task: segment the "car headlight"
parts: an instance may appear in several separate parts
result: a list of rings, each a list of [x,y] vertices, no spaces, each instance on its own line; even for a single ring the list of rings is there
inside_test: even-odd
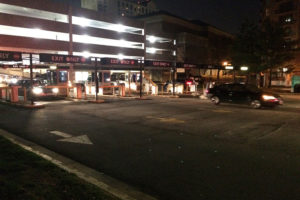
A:
[[[269,100],[277,100],[277,98],[273,96],[269,95],[264,95],[262,96],[264,100],[268,101]]]
[[[42,93],[43,92],[42,88],[36,87],[34,87],[32,91],[34,94],[38,95]]]
[[[53,88],[52,91],[53,93],[57,94],[59,91],[59,89],[57,88]]]
[[[15,78],[13,78],[9,81],[13,84],[15,84],[19,81]]]

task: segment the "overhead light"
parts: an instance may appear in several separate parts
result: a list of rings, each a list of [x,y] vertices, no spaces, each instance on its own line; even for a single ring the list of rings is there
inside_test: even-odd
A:
[[[148,51],[150,54],[155,54],[157,51],[157,49],[155,48],[149,48]]]
[[[76,23],[80,25],[80,26],[84,27],[88,26],[89,22],[87,21],[89,20],[83,17],[77,17],[74,19],[78,19],[76,21],[78,22]]]
[[[124,59],[124,55],[122,54],[118,54],[118,58],[119,60],[123,60]]]
[[[89,58],[90,56],[90,52],[89,51],[84,51],[82,54],[85,58]]]
[[[120,45],[123,47],[128,46],[128,42],[127,42],[123,39],[120,40]]]
[[[226,66],[225,69],[228,70],[233,70],[235,68],[232,66]]]
[[[287,72],[288,70],[288,68],[283,68],[283,72]]]
[[[158,39],[154,36],[149,36],[148,41],[151,43],[155,43],[157,40]]]
[[[57,68],[57,66],[50,66],[51,71],[52,70],[56,70]]]
[[[239,69],[241,69],[241,71],[247,71],[248,69],[248,67],[247,66],[243,66]]]
[[[117,24],[116,26],[115,24],[115,30],[119,32],[123,32],[127,29],[126,28],[125,26],[121,24]]]
[[[223,66],[227,66],[228,64],[227,60],[226,62],[225,60],[223,63]]]

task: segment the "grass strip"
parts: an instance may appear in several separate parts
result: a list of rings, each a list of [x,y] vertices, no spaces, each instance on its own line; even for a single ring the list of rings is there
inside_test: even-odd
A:
[[[50,200],[54,199],[57,200],[61,199],[66,200],[95,200],[93,199],[102,200],[117,200],[110,196],[95,186],[80,179],[76,175],[69,173],[46,160],[31,152],[25,150],[17,145],[12,143],[4,137],[0,136],[0,199],[3,200]]]

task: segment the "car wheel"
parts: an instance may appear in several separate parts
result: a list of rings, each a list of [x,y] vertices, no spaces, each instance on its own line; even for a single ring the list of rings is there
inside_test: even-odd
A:
[[[220,98],[218,96],[214,96],[211,98],[211,102],[216,105],[220,104]]]
[[[251,101],[251,107],[255,109],[258,109],[262,107],[260,106],[262,106],[260,101],[258,100],[255,100]]]

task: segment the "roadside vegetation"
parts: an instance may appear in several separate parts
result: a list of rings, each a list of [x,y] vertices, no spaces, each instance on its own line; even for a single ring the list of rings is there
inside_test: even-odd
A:
[[[3,200],[47,200],[57,200],[61,199],[66,200],[87,200],[91,199],[104,200],[112,200],[114,199],[95,186],[86,182],[58,167],[46,160],[12,143],[8,140],[0,136],[0,199]]]

